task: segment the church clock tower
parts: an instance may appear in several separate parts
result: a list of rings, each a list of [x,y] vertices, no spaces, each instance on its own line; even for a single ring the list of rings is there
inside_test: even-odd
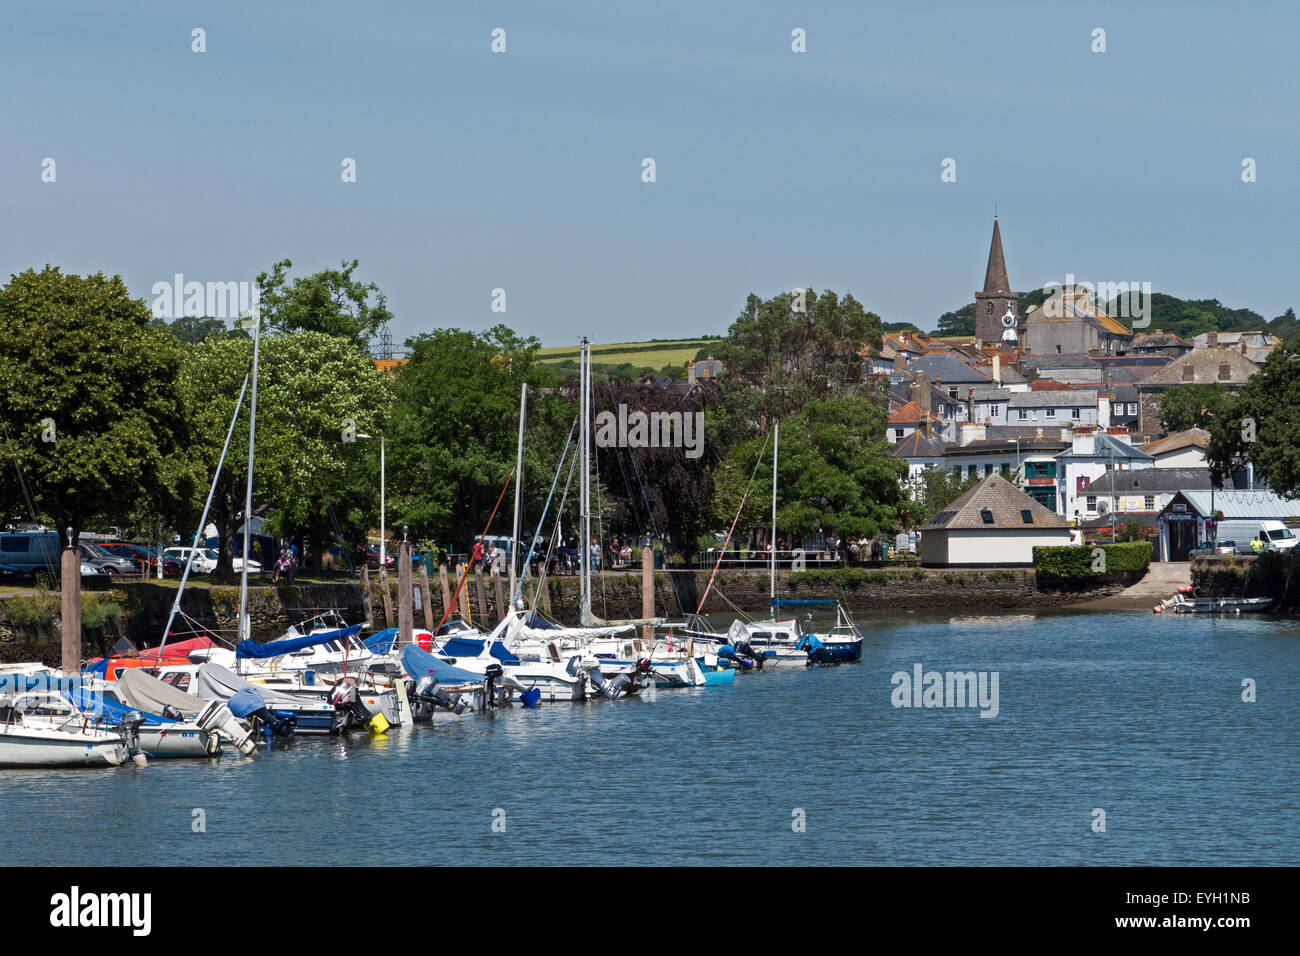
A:
[[[975,293],[976,307],[975,338],[978,343],[995,344],[1001,341],[1006,327],[1001,319],[1008,311],[1018,318],[1018,297],[1010,290],[998,221],[995,215],[993,231],[983,291]]]

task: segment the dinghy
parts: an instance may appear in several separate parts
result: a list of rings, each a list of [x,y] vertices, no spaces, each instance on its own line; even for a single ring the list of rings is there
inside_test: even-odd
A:
[[[127,741],[122,733],[101,729],[78,715],[63,719],[29,718],[16,708],[12,698],[7,695],[0,697],[0,768],[44,768],[120,766],[129,756]]]

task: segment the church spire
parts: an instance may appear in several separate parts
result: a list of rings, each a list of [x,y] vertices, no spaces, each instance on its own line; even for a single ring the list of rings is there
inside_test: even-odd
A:
[[[995,214],[995,218],[983,292],[987,294],[996,293],[1005,294],[1011,292],[1007,274],[998,220]]]

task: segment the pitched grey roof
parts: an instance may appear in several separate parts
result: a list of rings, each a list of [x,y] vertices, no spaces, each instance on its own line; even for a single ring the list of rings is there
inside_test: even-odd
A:
[[[1099,431],[1094,435],[1094,451],[1090,454],[1076,453],[1072,447],[1055,456],[1059,459],[1078,458],[1097,458],[1110,457],[1113,449],[1114,457],[1127,460],[1154,461],[1154,457],[1139,448],[1124,442],[1105,432]]]
[[[921,529],[988,529],[1063,528],[1068,526],[1061,517],[1015,487],[997,474],[985,478],[924,524]],[[992,522],[986,522],[982,513],[986,509],[991,513]],[[1023,513],[1027,513],[1030,520],[1026,521]]]
[[[1208,490],[1212,487],[1210,470],[1206,468],[1141,468],[1110,471],[1093,479],[1081,489],[1081,493],[1098,494],[1127,494],[1170,493],[1182,490]]]
[[[1095,389],[1072,389],[1070,390],[1044,390],[1016,393],[1011,396],[1010,408],[1076,407],[1097,406],[1099,391]]]
[[[1001,388],[994,385],[989,385],[985,386],[977,386],[973,387],[972,396],[975,401],[1000,400],[1009,400],[1012,394],[1011,390],[1006,388]]]
[[[899,458],[942,458],[949,443],[938,437],[927,437],[919,430],[907,436],[892,447],[888,452],[891,456]]]
[[[1045,354],[1026,356],[1024,360],[1025,364],[1040,369],[1094,368],[1099,367],[1099,363],[1092,357],[1086,354],[1061,354],[1057,355]]]
[[[914,373],[919,371],[929,374],[932,383],[941,386],[963,384],[989,384],[991,380],[990,376],[986,375],[947,353],[928,353],[910,363],[908,370]]]
[[[1144,389],[1152,387],[1165,387],[1188,383],[1209,384],[1220,381],[1230,385],[1244,384],[1257,369],[1258,365],[1235,350],[1215,347],[1193,350],[1140,380],[1139,387]],[[1229,368],[1229,378],[1225,380],[1219,378],[1219,366],[1226,363]],[[1183,370],[1190,366],[1194,371],[1194,379],[1185,379]]]

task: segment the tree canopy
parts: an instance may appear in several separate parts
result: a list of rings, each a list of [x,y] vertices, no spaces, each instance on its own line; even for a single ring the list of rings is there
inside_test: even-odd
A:
[[[1300,497],[1300,378],[1296,373],[1300,365],[1300,340],[1293,339],[1276,348],[1238,394],[1209,425],[1211,436],[1206,458],[1216,482],[1220,484],[1250,461],[1258,477],[1265,479],[1277,493],[1289,497]]]
[[[291,260],[285,259],[273,265],[271,272],[259,273],[260,298],[264,327],[273,332],[306,331],[319,332],[350,341],[358,348],[365,348],[373,336],[392,318],[385,296],[374,282],[365,283],[353,276],[359,265],[358,260],[342,261],[338,269],[328,269],[289,281],[287,272],[292,266]]]
[[[88,520],[125,514],[144,496],[161,505],[174,500],[178,489],[161,480],[167,458],[185,447],[188,438],[181,400],[174,385],[183,359],[181,350],[169,334],[152,326],[145,300],[131,297],[120,277],[63,275],[55,266],[16,274],[0,291],[0,398],[7,460],[0,474],[0,500],[9,514],[28,510],[27,496],[37,516],[48,518],[62,535],[71,526],[75,539]]]

